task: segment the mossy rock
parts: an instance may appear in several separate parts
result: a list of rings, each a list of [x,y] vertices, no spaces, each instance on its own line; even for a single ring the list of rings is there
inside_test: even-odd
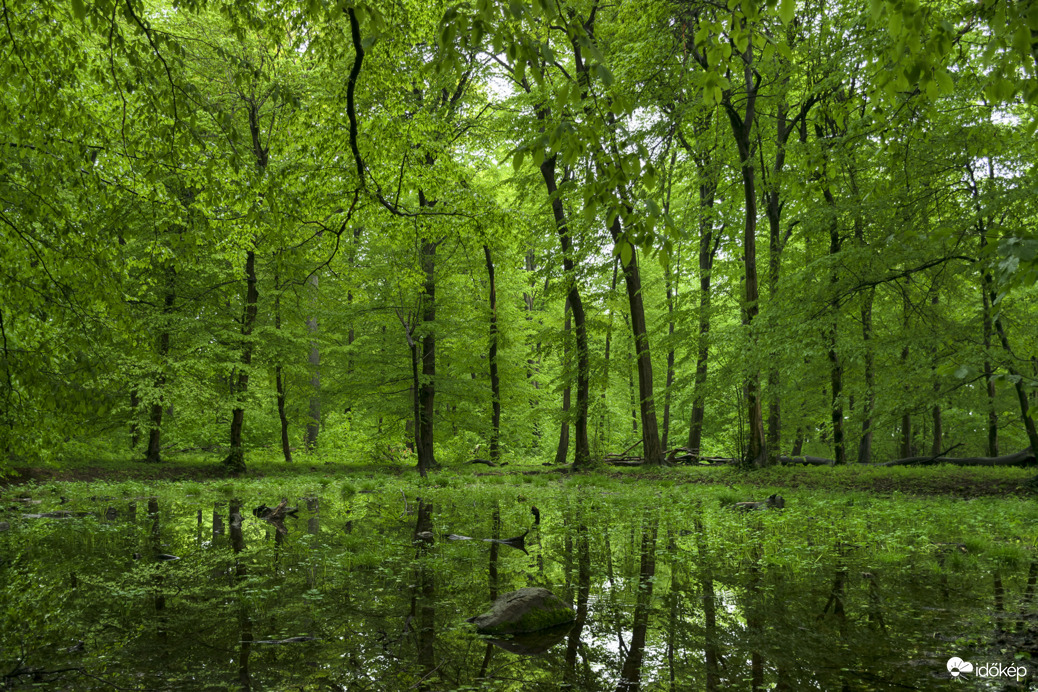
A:
[[[536,632],[573,622],[576,617],[572,608],[546,589],[537,587],[528,587],[500,596],[492,605],[489,612],[468,619],[468,622],[475,624],[480,634],[506,635]]]

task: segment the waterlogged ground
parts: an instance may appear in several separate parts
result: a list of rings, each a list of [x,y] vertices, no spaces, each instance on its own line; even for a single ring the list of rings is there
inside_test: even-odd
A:
[[[825,690],[1034,689],[1038,643],[1036,605],[1038,506],[1026,498],[922,498],[786,489],[784,510],[738,512],[728,505],[739,500],[763,499],[767,490],[679,485],[633,479],[584,478],[448,479],[423,485],[390,478],[305,480],[297,479],[203,483],[64,483],[6,488],[1,497],[0,553],[0,687],[83,690],[464,690],[681,690],[746,689]],[[574,606],[576,625],[547,639],[491,642],[478,636],[464,620],[485,611],[495,595],[526,586],[544,586]],[[259,504],[275,508],[284,496],[299,512],[278,523],[253,516]],[[523,537],[524,550],[480,539]],[[960,658],[958,682],[947,669],[951,658]]]

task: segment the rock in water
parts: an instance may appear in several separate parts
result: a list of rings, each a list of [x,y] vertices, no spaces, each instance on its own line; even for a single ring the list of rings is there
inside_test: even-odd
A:
[[[481,634],[494,634],[499,635],[529,633],[573,622],[576,618],[572,608],[546,589],[537,587],[528,587],[500,596],[492,605],[490,611],[467,620],[475,625]]]

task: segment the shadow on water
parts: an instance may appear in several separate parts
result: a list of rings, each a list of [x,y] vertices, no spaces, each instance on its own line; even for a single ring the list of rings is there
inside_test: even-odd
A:
[[[782,513],[738,513],[696,502],[666,510],[588,493],[537,499],[538,510],[513,493],[473,500],[441,492],[417,498],[375,492],[295,498],[301,512],[268,519],[248,510],[263,498],[182,497],[171,492],[118,505],[111,498],[79,501],[74,513],[6,516],[11,529],[0,533],[2,612],[11,613],[0,630],[0,688],[21,689],[44,684],[79,690],[125,689],[540,690],[883,690],[930,689],[950,681],[949,658],[972,661],[975,681],[985,689],[1032,689],[1038,644],[1038,558],[982,561],[959,547],[886,558],[786,509]],[[573,610],[573,623],[524,635],[482,637],[465,621],[504,595],[531,586],[547,588]],[[983,682],[980,664],[997,662],[1026,669],[1025,674]],[[211,509],[211,534],[201,523]],[[144,499],[147,512],[139,518],[136,504]]]

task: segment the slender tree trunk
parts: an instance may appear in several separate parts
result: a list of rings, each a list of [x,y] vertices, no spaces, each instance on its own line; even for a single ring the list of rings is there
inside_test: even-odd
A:
[[[781,218],[783,206],[778,185],[779,176],[784,165],[787,121],[785,102],[780,102],[778,109],[776,137],[776,156],[769,187],[764,194],[765,212],[769,227],[769,262],[768,271],[769,296],[772,305],[778,305],[778,296],[783,244],[781,230]],[[781,452],[781,380],[778,365],[774,363],[767,368],[768,414],[767,445],[771,455],[776,456]]]
[[[803,446],[805,439],[805,432],[803,427],[798,427],[795,432],[793,445],[790,452],[791,456],[800,456],[802,452]]]
[[[843,421],[843,364],[837,349],[837,341],[839,314],[839,306],[835,298],[830,301],[831,323],[826,335],[830,368],[831,410],[831,418],[833,433],[834,463],[842,465],[846,463],[845,439]],[[829,256],[834,265],[831,271],[830,284],[834,297],[839,278],[835,265],[836,258],[841,250],[841,240],[835,200],[828,186],[825,186],[822,191],[832,216],[829,229],[830,237]]]
[[[675,304],[675,296],[680,278],[680,246],[679,244],[672,273],[670,261],[665,264],[665,280],[668,320],[668,347],[666,383],[664,393],[663,429],[661,439],[662,449],[666,452],[669,448],[669,434],[671,418],[671,410],[672,388],[675,376],[675,349],[674,344],[675,318],[674,314]],[[667,188],[664,209],[664,213],[669,215],[671,210],[671,193],[677,150],[672,148],[668,169]]]
[[[756,176],[753,160],[753,151],[750,137],[755,115],[755,105],[758,85],[752,68],[753,58],[753,47],[751,39],[743,56],[746,95],[744,113],[740,116],[729,98],[724,102],[738,150],[745,203],[745,222],[743,238],[744,284],[744,304],[742,310],[742,321],[747,330],[751,332],[750,343],[756,344],[752,334],[752,324],[759,311],[759,292],[756,252],[757,211],[756,192]],[[746,461],[754,466],[763,466],[768,463],[759,380],[759,372],[754,364],[748,374],[744,385],[749,429],[749,437]],[[752,344],[751,349],[755,352],[757,347]]]
[[[875,388],[874,355],[872,343],[872,310],[874,295],[874,289],[870,289],[867,293],[861,308],[861,315],[864,350],[864,377],[867,390],[862,415],[862,432],[858,454],[858,463],[872,463],[872,418],[875,405]]]
[[[643,449],[643,462],[648,465],[661,464],[665,463],[664,451],[661,446],[654,400],[653,373],[638,261],[638,253],[632,245],[629,261],[622,267],[627,290],[638,377],[638,391]],[[610,230],[614,243],[622,242],[623,235],[620,218],[616,216],[613,220]]]
[[[910,410],[905,410],[902,415],[900,449],[902,458],[906,458],[914,455],[913,446],[913,441],[912,418]],[[902,368],[902,372],[906,372],[910,354],[910,349],[907,344],[903,346],[900,356],[900,360]],[[907,332],[908,320],[908,308],[906,303],[905,309],[904,324]],[[907,384],[905,387],[907,393]]]
[[[130,447],[131,451],[136,451],[140,438],[140,428],[138,420],[140,401],[137,388],[133,387],[130,392],[130,409],[131,413],[130,426]]]
[[[420,419],[422,409],[419,395],[420,387],[420,351],[419,344],[411,339],[409,334],[409,351],[411,356],[412,380],[410,391],[412,402],[412,419],[408,421],[410,431],[413,435],[413,444],[412,449],[415,453],[422,448]],[[424,476],[424,468],[420,466],[419,470]]]
[[[321,414],[320,375],[320,353],[318,339],[318,321],[315,315],[306,321],[307,329],[311,336],[309,359],[311,374],[311,388],[309,406],[309,416],[305,433],[304,442],[306,448],[311,451],[316,448],[320,428]],[[316,273],[310,277],[310,283],[312,287],[314,304],[318,304],[318,296],[319,280]]]
[[[984,360],[983,364],[986,388],[988,415],[988,425],[987,440],[988,456],[999,457],[998,426],[997,397],[995,375],[990,356],[991,352],[993,331],[993,313],[991,295],[993,291],[993,278],[990,272],[986,268],[982,273],[982,295]],[[986,225],[981,223],[981,238],[980,242],[982,253],[987,244],[986,231]]]
[[[562,417],[560,428],[560,436],[555,459],[555,465],[561,465],[566,463],[569,447],[569,413],[571,402],[571,391],[570,378],[566,376],[566,385],[563,392]],[[564,307],[565,316],[564,327],[564,370],[568,370],[570,366],[570,348],[569,343],[571,324],[569,305],[568,299]]]
[[[157,395],[150,408],[150,425],[148,446],[145,461],[149,463],[157,463],[161,461],[161,429],[164,406],[165,375],[162,371],[165,367],[170,345],[170,327],[169,322],[175,302],[175,270],[171,267],[166,269],[166,288],[164,296],[163,317],[163,324],[159,333],[157,350],[159,359],[160,372],[155,381]]]
[[[436,364],[435,303],[435,259],[437,244],[423,239],[421,247],[421,262],[425,278],[421,317],[423,325],[423,332],[421,340],[421,378],[418,388],[418,398],[420,406],[419,427],[418,467],[423,478],[427,471],[436,467],[434,455],[434,411]],[[424,207],[424,194],[422,197]]]
[[[609,427],[609,408],[606,402],[609,389],[610,373],[610,362],[611,341],[615,311],[610,309],[606,329],[604,349],[603,383],[601,397],[602,402],[599,427],[599,439],[600,447],[604,447],[606,432]],[[618,276],[619,258],[616,258],[613,263],[613,268],[610,295],[615,295]]]
[[[500,457],[499,441],[500,437],[501,401],[500,383],[497,358],[498,344],[498,333],[496,287],[495,275],[491,252],[488,245],[483,246],[489,279],[489,306],[490,310],[489,327],[489,343],[488,358],[489,362],[492,405],[492,412],[490,446],[490,459],[496,462]]]
[[[587,420],[589,404],[589,391],[590,369],[586,318],[575,271],[576,263],[564,208],[556,183],[556,156],[551,156],[542,163],[540,170],[545,183],[563,255],[563,268],[569,283],[568,296],[576,336],[577,358],[577,385],[576,408],[574,419],[575,447],[574,468],[583,468],[592,464],[587,432]],[[545,110],[538,109],[538,118],[542,120],[548,116]]]
[[[705,414],[705,390],[708,376],[709,338],[712,299],[711,284],[712,265],[719,245],[720,231],[715,241],[712,215],[717,185],[716,177],[709,172],[710,161],[697,165],[700,179],[699,192],[700,231],[698,261],[699,265],[699,301],[697,357],[693,389],[693,401],[688,446],[689,450],[697,457],[701,456],[702,433]]]
[[[939,404],[935,404],[932,408],[933,424],[932,447],[932,455],[937,456],[943,451],[943,426],[942,413]],[[935,397],[939,391],[939,385],[935,384]]]
[[[285,408],[286,398],[284,377],[280,354],[278,354],[275,373],[277,404],[281,430],[281,442],[284,459],[288,463],[292,463],[291,450],[288,429],[288,421]],[[282,323],[280,305],[280,293],[275,296],[275,328],[279,333],[282,328]],[[279,279],[275,273],[275,290],[280,290]]]
[[[1023,384],[1023,377],[1011,363],[1014,357],[1001,317],[996,313],[994,320],[995,331],[1007,356],[1006,368],[1014,382],[1014,386],[1020,407],[1022,419],[1030,446],[1033,452],[1038,453],[1038,432],[1036,428],[1034,419],[1029,415],[1029,404],[1026,391]],[[996,297],[993,293],[991,299],[993,303]]]
[[[244,420],[244,396],[247,392],[253,349],[253,345],[251,337],[258,310],[258,283],[255,265],[255,251],[251,249],[247,252],[245,269],[247,284],[245,306],[241,330],[241,365],[234,388],[235,406],[233,410],[230,434],[230,453],[223,463],[235,472],[243,472],[245,468],[244,453],[242,439]]]
[[[664,398],[663,429],[661,439],[662,450],[666,451],[669,447],[669,436],[671,405],[671,389],[674,381],[675,371],[675,352],[673,338],[675,328],[674,309],[674,296],[676,289],[672,284],[672,275],[669,265],[665,270],[665,276],[668,319],[668,336],[667,371]]]

